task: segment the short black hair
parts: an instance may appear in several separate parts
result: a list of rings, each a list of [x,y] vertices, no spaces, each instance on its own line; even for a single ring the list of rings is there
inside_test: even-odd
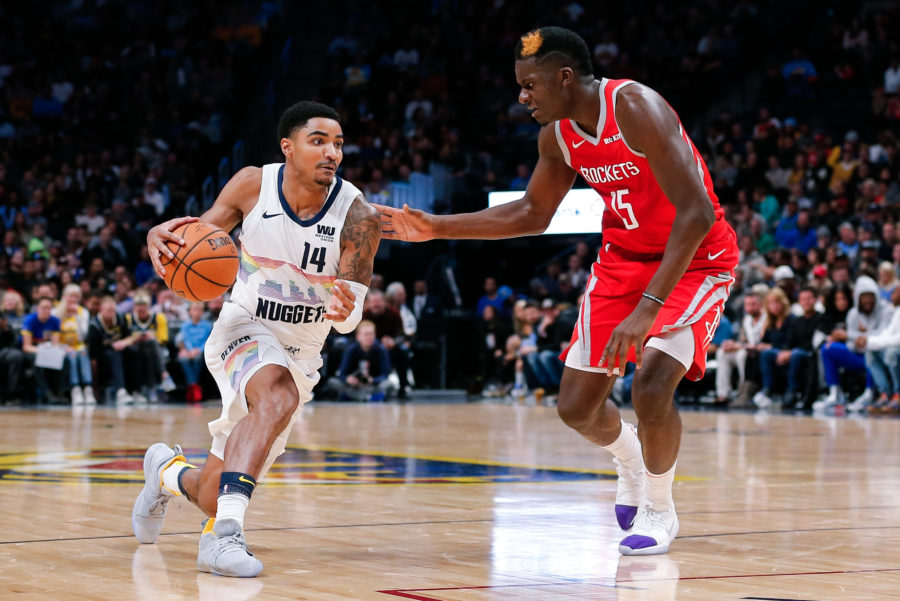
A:
[[[799,294],[803,292],[809,292],[813,294],[817,298],[818,294],[817,290],[813,287],[808,285],[804,285],[797,291],[797,295],[799,298]]]
[[[287,108],[280,117],[277,129],[278,140],[289,138],[294,131],[303,127],[310,119],[317,118],[325,118],[334,120],[339,122],[339,116],[336,110],[329,106],[317,102],[309,101],[301,101]]]
[[[522,36],[517,42],[515,48],[516,60],[525,60],[532,58],[539,60],[552,55],[563,58],[567,66],[571,67],[577,74],[585,76],[593,75],[593,67],[590,51],[585,41],[575,32],[565,28],[553,26],[536,28]]]

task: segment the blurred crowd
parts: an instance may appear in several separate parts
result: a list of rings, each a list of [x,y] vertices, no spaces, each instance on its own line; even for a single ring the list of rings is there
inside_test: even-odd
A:
[[[538,23],[565,25],[580,32],[592,47],[597,75],[642,80],[663,93],[688,125],[703,123],[691,136],[706,157],[722,204],[740,239],[741,262],[725,321],[711,353],[711,374],[700,392],[720,403],[807,405],[820,400],[839,403],[846,387],[862,406],[896,407],[898,341],[874,338],[893,329],[891,299],[900,266],[900,161],[896,133],[900,110],[896,9],[804,1],[788,6],[766,1],[594,5],[568,1],[529,6],[499,0],[486,4],[449,1],[377,3],[343,0],[339,9],[346,17],[325,48],[319,99],[338,108],[348,137],[342,173],[376,203],[389,201],[390,185],[441,169],[453,183],[437,198],[439,210],[460,211],[484,207],[486,191],[526,188],[536,156],[537,126],[517,102],[511,51],[517,37]],[[0,369],[6,369],[5,399],[70,396],[71,400],[155,398],[173,388],[190,401],[203,396],[205,372],[177,359],[196,359],[204,321],[214,320],[222,300],[195,309],[168,291],[153,274],[143,241],[149,226],[183,211],[238,134],[236,124],[245,114],[265,41],[280,10],[278,2],[203,3],[71,2],[0,7],[0,284],[2,302]],[[485,281],[483,299],[467,299],[483,342],[471,389],[554,391],[562,369],[555,356],[567,341],[598,242],[590,239],[555,255],[527,281]],[[373,284],[365,324],[354,338],[331,340],[323,384],[340,399],[404,395],[411,386],[437,386],[444,345],[443,302],[420,281]],[[148,353],[138,342],[154,337],[159,358],[147,372],[133,373],[131,361],[96,372],[108,350]],[[60,359],[40,349],[60,331],[64,369],[51,369]],[[773,318],[778,302],[798,318]],[[874,310],[868,308],[873,281],[878,291]],[[104,346],[115,321],[122,331]],[[804,332],[822,333],[807,346]],[[626,383],[616,393],[628,398]]]
[[[144,242],[147,229],[165,218],[183,213],[190,198],[198,196],[202,178],[212,171],[225,148],[231,148],[232,120],[239,115],[248,91],[235,83],[252,76],[268,21],[278,6],[263,2],[53,2],[48,4],[18,3],[0,6],[0,229],[3,245],[0,258],[3,346],[0,357],[8,377],[0,393],[5,399],[56,400],[62,392],[74,402],[94,402],[94,387],[123,402],[150,397],[175,387],[165,365],[170,350],[172,364],[190,348],[190,314],[197,311],[169,292],[154,277]],[[151,320],[161,359],[151,362],[153,374],[133,373],[128,360],[107,365],[105,350],[136,352],[151,335],[138,333],[146,319]],[[35,362],[55,365],[41,343],[58,339],[66,350],[63,370],[35,366]],[[199,396],[196,379],[188,365],[175,373],[189,400]],[[96,330],[106,335],[117,327],[123,329],[110,341],[94,345],[90,335]],[[104,322],[102,305],[113,311]]]

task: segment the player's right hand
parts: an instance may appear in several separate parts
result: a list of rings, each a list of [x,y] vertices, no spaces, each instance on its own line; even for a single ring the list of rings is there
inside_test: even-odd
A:
[[[183,246],[185,243],[183,239],[172,232],[179,227],[186,224],[199,221],[199,218],[187,216],[169,220],[154,227],[147,233],[147,244],[149,256],[154,269],[160,278],[164,278],[166,271],[160,260],[163,255],[171,259],[174,255],[165,243],[170,242]]]
[[[427,241],[434,238],[433,227],[433,215],[410,207],[404,203],[403,210],[371,203],[381,214],[382,230],[382,236],[387,239],[394,239],[415,242]]]

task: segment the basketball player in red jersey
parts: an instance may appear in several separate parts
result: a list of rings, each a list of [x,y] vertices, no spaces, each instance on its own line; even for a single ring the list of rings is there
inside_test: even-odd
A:
[[[697,381],[705,371],[705,356],[729,293],[738,256],[735,233],[724,220],[706,165],[681,125],[675,112],[658,93],[634,81],[594,78],[588,46],[577,34],[560,27],[544,27],[527,33],[517,42],[515,72],[520,88],[519,99],[543,127],[539,135],[539,159],[523,199],[471,214],[436,216],[415,210],[380,207],[384,237],[414,241],[442,238],[496,239],[543,233],[579,173],[604,200],[606,208],[603,214],[604,243],[593,268],[571,343],[561,357],[566,363],[558,400],[558,414],[567,425],[613,453],[619,476],[615,511],[620,527],[628,533],[618,547],[623,555],[646,555],[666,553],[679,528],[671,491],[682,430],[680,417],[673,401],[674,389],[685,375]],[[623,374],[628,360],[637,364],[632,393],[638,430],[621,420],[617,406],[606,402],[616,377]]]

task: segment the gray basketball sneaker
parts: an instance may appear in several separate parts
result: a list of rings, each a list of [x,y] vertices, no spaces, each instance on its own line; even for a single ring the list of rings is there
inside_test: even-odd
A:
[[[203,572],[207,572],[222,576],[246,578],[254,577],[260,573],[264,565],[250,553],[240,525],[235,519],[223,519],[215,522],[211,531],[205,532],[200,537],[197,564],[198,569]]]
[[[142,543],[148,544],[156,542],[161,531],[165,517],[168,504],[175,496],[162,486],[162,471],[176,460],[186,461],[180,446],[176,444],[173,449],[164,443],[156,443],[149,448],[145,455],[143,465],[145,485],[135,501],[132,514],[132,521],[133,531],[137,539]]]

